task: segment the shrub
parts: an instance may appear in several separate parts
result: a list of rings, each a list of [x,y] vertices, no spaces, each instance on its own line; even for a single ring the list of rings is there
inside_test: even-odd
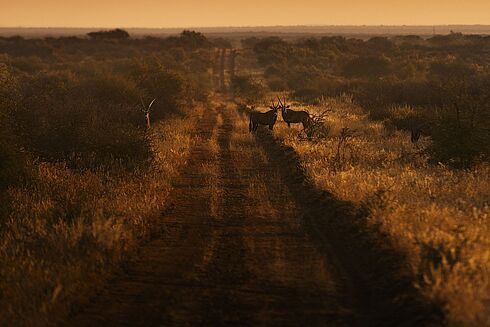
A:
[[[284,91],[288,89],[288,85],[287,84],[283,79],[275,77],[267,79],[267,84],[272,91]]]
[[[31,74],[38,72],[44,69],[46,69],[47,65],[43,63],[43,61],[37,56],[32,56],[28,57],[19,57],[12,59],[11,64],[13,67],[23,72]]]
[[[391,73],[391,64],[389,60],[385,57],[377,56],[367,56],[365,57],[357,57],[351,60],[346,62],[343,66],[343,74],[348,77],[359,77],[378,78],[387,75]]]
[[[139,88],[145,92],[147,101],[156,98],[157,100],[153,108],[153,119],[161,119],[170,114],[181,112],[182,107],[186,104],[186,96],[187,86],[184,81],[182,75],[169,70],[155,59],[149,59],[143,62],[139,62],[135,68],[134,75],[135,80]]]
[[[443,120],[439,121],[435,128],[431,132],[431,136],[434,142],[431,148],[435,160],[450,164],[454,166],[463,167],[467,167],[474,163],[478,159],[490,158],[490,152],[489,148],[490,140],[490,136],[487,128],[476,128],[466,123],[457,124],[456,120],[450,116],[446,116]]]
[[[188,30],[184,30],[178,37],[170,37],[164,40],[164,44],[176,47],[181,47],[188,50],[192,50],[200,48],[209,48],[213,45],[202,33]]]
[[[199,48],[205,47],[209,47],[211,44],[207,39],[202,33],[188,30],[184,30],[181,34],[180,37],[180,41],[182,45],[186,48],[194,49]]]
[[[120,29],[115,29],[113,30],[105,31],[91,32],[87,34],[90,38],[95,39],[126,39],[130,36],[128,32],[124,30]]]
[[[231,84],[234,94],[243,98],[249,102],[255,102],[263,97],[265,91],[262,85],[258,82],[248,75],[244,75],[240,76],[237,75],[232,79]]]
[[[382,52],[388,52],[392,50],[394,46],[393,45],[392,41],[385,37],[372,37],[366,42],[367,46],[373,49],[374,50]]]
[[[71,168],[96,168],[114,160],[123,162],[131,166],[146,161],[150,155],[150,148],[144,134],[135,127],[132,112],[138,113],[126,97],[136,93],[133,85],[118,78],[96,77],[86,80],[80,80],[69,72],[43,73],[24,79],[21,96],[22,102],[20,107],[15,113],[19,132],[23,137],[25,146],[33,153],[43,159],[56,162],[66,161]]]
[[[25,164],[25,159],[22,153],[20,152],[19,141],[15,136],[12,129],[13,123],[12,116],[12,112],[17,105],[18,94],[17,85],[17,81],[12,75],[6,65],[0,65],[0,200],[3,191],[6,187],[19,180],[19,176],[24,172]]]

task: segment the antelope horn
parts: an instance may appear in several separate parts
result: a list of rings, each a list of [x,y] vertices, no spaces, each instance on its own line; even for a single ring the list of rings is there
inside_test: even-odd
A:
[[[148,107],[148,111],[149,111],[156,100],[156,98],[154,98],[151,102]]]
[[[140,101],[142,106],[142,110],[146,110],[146,107],[144,103],[142,98],[141,97],[140,95]]]
[[[280,97],[279,99],[279,96],[277,96],[278,99],[280,104],[282,105],[280,106],[283,106],[283,102],[282,104]]]

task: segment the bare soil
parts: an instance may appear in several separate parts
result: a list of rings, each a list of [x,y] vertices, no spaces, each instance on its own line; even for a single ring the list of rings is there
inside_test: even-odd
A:
[[[403,261],[375,231],[363,231],[362,218],[348,203],[341,203],[327,194],[314,190],[303,173],[294,153],[278,144],[268,131],[259,131],[255,136],[248,133],[246,117],[229,104],[225,103],[210,110],[195,131],[200,140],[193,149],[187,164],[174,184],[174,189],[151,240],[141,246],[136,256],[129,259],[121,270],[87,306],[74,312],[67,322],[69,326],[377,326],[437,325],[440,320],[437,311],[420,296],[403,275],[397,273]]]

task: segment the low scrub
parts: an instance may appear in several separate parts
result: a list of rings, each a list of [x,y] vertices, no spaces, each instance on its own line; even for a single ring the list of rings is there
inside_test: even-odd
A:
[[[345,93],[353,95],[355,101],[371,113],[371,117],[381,121],[390,120],[396,127],[409,130],[425,122],[424,133],[432,137],[431,154],[434,161],[460,168],[467,168],[478,162],[490,160],[489,152],[490,96],[490,63],[486,54],[490,45],[488,37],[477,37],[453,33],[446,36],[439,36],[426,40],[416,37],[374,37],[368,40],[338,37],[311,38],[288,42],[276,37],[244,40],[244,44],[252,46],[258,63],[263,69],[265,78],[271,90],[276,91],[289,90],[297,100],[311,104],[323,96],[335,97]],[[392,109],[407,106],[413,108],[413,116],[400,122]]]
[[[112,170],[86,171],[73,170],[61,163],[33,163],[29,165],[33,178],[27,183],[8,189],[12,205],[0,226],[0,287],[2,294],[0,301],[0,325],[10,325],[15,321],[17,325],[52,325],[68,313],[73,303],[84,302],[105,280],[124,257],[155,228],[154,219],[158,218],[163,208],[171,186],[171,180],[177,173],[194,141],[190,133],[197,118],[191,119],[176,118],[156,125],[150,139],[155,158],[151,165],[145,169],[128,174],[126,169],[118,170],[119,163],[112,164]]]
[[[244,99],[249,102],[253,103],[256,102],[263,97],[265,93],[265,89],[260,82],[256,80],[251,76],[245,75],[235,76],[231,81],[231,87],[233,92],[236,96]]]
[[[302,107],[313,114],[320,115],[328,109],[329,113],[324,123],[328,125],[329,136],[313,139],[306,137],[299,127],[288,129],[284,123],[277,123],[274,134],[285,143],[293,147],[301,158],[303,167],[317,187],[334,193],[338,198],[356,203],[361,211],[366,213],[369,225],[379,226],[389,235],[395,247],[407,254],[409,269],[415,284],[432,302],[438,303],[444,308],[449,326],[482,326],[490,324],[490,312],[486,304],[490,293],[487,268],[490,263],[490,223],[489,183],[490,167],[485,163],[478,163],[465,170],[457,170],[441,163],[433,163],[429,154],[434,141],[424,135],[417,146],[412,143],[408,132],[397,130],[392,124],[370,120],[367,113],[351,101],[339,98],[323,98],[319,105]],[[405,108],[407,115],[411,111]]]

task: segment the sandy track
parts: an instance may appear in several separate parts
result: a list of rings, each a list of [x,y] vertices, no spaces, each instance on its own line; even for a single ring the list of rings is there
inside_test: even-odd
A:
[[[307,202],[298,200],[297,191],[278,168],[281,162],[271,157],[271,151],[264,151],[267,146],[248,133],[246,122],[233,108],[223,106],[215,109],[200,124],[197,131],[201,139],[192,151],[187,165],[175,182],[168,209],[161,218],[161,231],[151,241],[141,247],[136,257],[125,264],[124,268],[88,306],[72,317],[67,324],[71,326],[294,326],[371,325],[367,314],[358,312],[359,302],[365,301],[357,291],[350,272],[344,268],[328,238],[315,236],[315,228],[307,217],[313,211]]]

